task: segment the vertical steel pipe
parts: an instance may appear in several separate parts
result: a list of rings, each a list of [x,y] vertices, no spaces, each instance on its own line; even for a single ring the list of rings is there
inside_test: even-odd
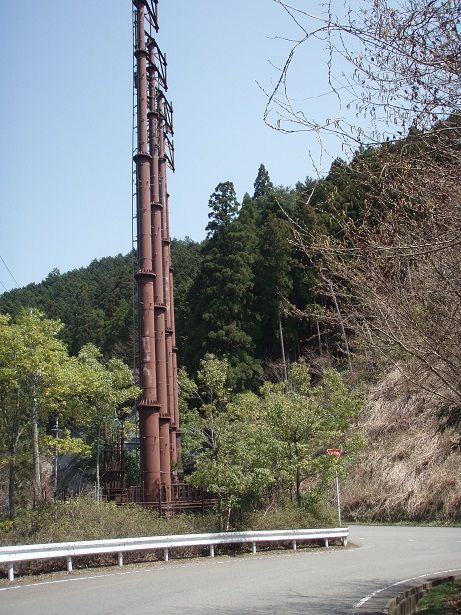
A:
[[[159,168],[160,190],[160,200],[163,206],[163,233],[162,250],[164,295],[166,303],[166,336],[165,343],[166,347],[168,390],[168,406],[170,418],[170,448],[169,453],[173,464],[178,463],[177,440],[178,419],[175,409],[175,382],[177,378],[174,370],[175,356],[173,352],[174,322],[172,314],[172,273],[170,249],[169,222],[166,161],[165,133],[167,129],[165,114],[165,103],[162,95],[158,100],[159,120]]]
[[[172,439],[175,445],[172,451],[172,455],[175,463],[179,463],[181,458],[180,420],[179,413],[179,396],[177,372],[177,351],[175,330],[173,280],[173,267],[170,266],[170,306],[172,334],[171,339],[172,363],[172,378],[173,382],[172,386],[173,396],[173,412],[174,414]]]
[[[164,286],[164,271],[163,248],[162,244],[164,220],[163,207],[159,193],[159,115],[157,107],[157,95],[155,61],[155,44],[152,40],[149,46],[149,149],[151,156],[151,171],[152,239],[153,265],[155,273],[154,290],[155,303],[154,308],[157,389],[160,410],[159,423],[161,483],[166,486],[165,493],[166,502],[170,500],[171,469],[170,446],[170,417],[168,406],[167,362],[166,351],[166,308]]]
[[[138,257],[139,267],[136,277],[138,285],[139,307],[139,342],[141,398],[138,402],[140,442],[142,485],[145,500],[157,500],[160,488],[160,451],[159,410],[157,393],[154,316],[154,286],[155,274],[153,268],[151,207],[150,203],[151,189],[151,156],[148,145],[148,83],[147,66],[148,52],[145,45],[145,4],[143,0],[134,0],[135,10],[135,39],[137,118],[137,148],[134,158],[136,166],[136,187],[138,234]]]

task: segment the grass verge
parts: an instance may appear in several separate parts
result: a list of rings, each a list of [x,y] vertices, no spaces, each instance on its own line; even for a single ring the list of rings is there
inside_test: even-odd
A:
[[[458,615],[461,611],[461,581],[444,583],[430,590],[426,594],[418,603],[416,613],[419,615]]]

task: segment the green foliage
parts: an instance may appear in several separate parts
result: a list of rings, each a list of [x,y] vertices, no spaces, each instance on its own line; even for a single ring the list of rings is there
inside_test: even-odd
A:
[[[33,461],[33,480],[34,498],[42,498],[42,487],[40,473],[39,427],[47,422],[51,415],[69,417],[69,401],[78,385],[78,378],[75,361],[69,357],[65,345],[58,337],[62,330],[62,324],[58,321],[47,319],[38,310],[22,310],[14,322],[7,316],[0,316],[0,445],[8,459],[8,501],[10,517],[14,516],[16,500],[17,469],[20,463],[23,468],[25,456]]]
[[[228,400],[229,390],[228,386],[229,366],[227,359],[220,359],[208,352],[200,362],[200,368],[197,374],[198,390],[200,392],[202,400],[217,409]]]
[[[198,389],[197,385],[188,375],[185,369],[181,367],[178,371],[179,399],[179,406],[181,421],[182,464],[186,473],[192,472],[195,461],[195,457],[202,445],[203,438],[201,421],[197,409],[189,405],[199,399]]]
[[[13,521],[11,520],[1,520],[0,523],[0,537],[2,537],[9,533],[12,530],[13,526]]]
[[[19,477],[18,469],[26,475],[33,484],[35,501],[40,500],[47,489],[41,478],[41,455],[58,453],[88,456],[90,447],[95,447],[97,460],[102,426],[105,421],[115,419],[124,406],[133,402],[140,390],[133,385],[133,377],[129,368],[119,359],[103,361],[101,352],[93,345],[83,346],[77,358],[70,357],[64,343],[59,337],[63,328],[60,322],[45,318],[43,314],[35,310],[23,310],[14,321],[7,316],[0,315],[0,447],[7,460],[8,472],[8,499],[10,517],[14,516],[17,499],[17,487],[21,485],[23,477]],[[64,430],[62,438],[53,438],[46,435],[45,430],[50,418],[58,418],[61,425],[80,429],[80,437],[73,437],[68,429]],[[33,481],[31,477],[31,462],[33,467]],[[84,432],[87,442],[81,439]]]
[[[363,400],[349,393],[338,372],[330,369],[325,371],[321,382],[316,386],[312,386],[308,367],[304,360],[292,365],[287,383],[266,383],[262,389],[262,402],[266,410],[268,424],[270,425],[274,442],[273,450],[278,483],[287,481],[294,486],[297,502],[301,504],[302,495],[301,490],[302,484],[305,480],[309,486],[308,498],[312,501],[317,501],[334,475],[338,462],[328,457],[314,457],[312,453],[321,448],[342,448],[351,453],[359,444],[358,439],[349,437],[347,433],[353,420],[363,406]]]
[[[270,179],[269,174],[263,164],[261,164],[258,170],[258,173],[254,183],[254,191],[253,200],[264,196],[273,189],[273,185]]]
[[[190,333],[188,327],[190,316],[195,300],[191,291],[202,265],[202,257],[201,244],[194,241],[188,237],[183,240],[173,239],[171,243],[171,256],[174,269],[174,285],[175,319],[176,335],[177,345],[181,352],[181,356],[184,356],[184,350],[188,345]]]
[[[281,357],[279,333],[279,318],[285,306],[291,297],[293,287],[294,251],[291,241],[292,237],[292,229],[288,220],[275,213],[269,213],[262,224],[259,235],[259,250],[257,266],[256,291],[260,325],[259,342],[259,351],[262,355],[277,358]]]
[[[339,160],[334,162],[327,177],[317,182],[308,179],[294,189],[274,187],[263,164],[258,170],[253,198],[246,194],[240,208],[232,182],[220,182],[211,196],[207,239],[200,244],[188,238],[172,241],[171,250],[174,269],[176,332],[179,364],[196,374],[201,358],[209,351],[229,361],[231,383],[239,390],[258,389],[264,363],[278,361],[281,357],[279,322],[281,318],[287,359],[292,362],[305,352],[318,352],[316,325],[320,319],[315,310],[329,301],[319,291],[318,277],[310,261],[293,245],[293,221],[309,234],[323,230],[337,235],[341,223],[349,217],[359,219],[365,202],[370,202],[371,187],[361,185],[355,163],[348,165]],[[94,260],[88,267],[62,274],[56,269],[41,283],[0,295],[0,312],[17,316],[23,307],[38,307],[48,318],[59,319],[65,326],[61,334],[72,356],[76,356],[84,345],[90,343],[100,348],[105,359],[115,355],[132,365],[134,351],[133,283],[133,254]],[[311,307],[309,318],[302,321],[287,314],[290,303],[302,310]],[[330,352],[340,355],[334,332],[321,332]],[[373,164],[375,152],[363,151],[356,158]]]
[[[69,429],[65,429],[59,438],[47,435],[42,438],[43,445],[42,449],[49,454],[54,454],[55,450],[60,455],[77,455],[83,457],[89,457],[91,453],[91,446],[86,443],[81,437],[72,437]]]
[[[104,361],[101,351],[92,344],[87,344],[80,351],[77,357],[78,364],[82,381],[82,387],[78,396],[80,415],[79,423],[83,425],[94,426],[97,430],[105,420],[117,416],[117,410],[121,411],[124,407],[129,409],[140,392],[139,388],[133,384],[133,374],[126,364],[119,359],[114,358]]]
[[[93,446],[96,463],[96,488],[99,495],[100,479],[100,445],[103,434],[103,427],[112,425],[118,430],[120,417],[128,414],[141,390],[134,384],[132,371],[119,359],[114,358],[104,361],[100,350],[91,344],[87,344],[80,351],[77,358],[82,386],[77,398],[75,423],[82,429],[89,443]]]
[[[190,349],[193,355],[192,364],[194,371],[198,368],[198,361],[207,351],[228,359],[231,368],[230,379],[240,388],[246,387],[260,371],[260,366],[253,356],[254,345],[250,332],[253,280],[252,262],[254,257],[251,247],[251,237],[243,222],[237,218],[238,205],[232,183],[227,182],[218,185],[210,200],[210,221],[207,227],[208,240],[203,249],[203,261],[202,268],[193,288],[196,299],[191,328],[194,333],[194,339]]]
[[[223,411],[218,413],[206,406],[202,415],[203,433],[205,437],[205,445],[196,458],[195,468],[190,480],[195,484],[203,486],[220,497],[221,510],[227,509],[229,516],[232,508],[241,506],[243,502],[255,504],[263,497],[267,489],[273,482],[273,473],[267,463],[270,452],[271,441],[268,437],[269,433],[265,425],[251,420],[251,412],[258,400],[253,393],[242,394],[237,404],[231,404]]]
[[[38,308],[50,318],[61,320],[65,325],[63,336],[71,354],[75,355],[83,345],[90,342],[99,347],[106,356],[114,353],[130,362],[133,355],[133,321],[132,300],[133,290],[132,267],[132,254],[94,260],[88,267],[61,274],[56,269],[41,284],[31,284],[22,289],[16,289],[0,296],[0,312],[17,316],[22,308]]]
[[[188,424],[195,429],[194,449],[195,465],[190,479],[193,484],[204,487],[219,496],[221,519],[226,511],[228,526],[234,509],[240,512],[254,510],[273,499],[295,498],[298,505],[310,507],[318,505],[325,490],[334,478],[336,471],[343,472],[342,462],[327,456],[313,456],[318,448],[341,447],[352,453],[360,444],[359,440],[348,433],[352,421],[364,404],[360,398],[349,393],[339,374],[333,370],[327,370],[318,386],[312,386],[308,366],[302,361],[292,365],[288,381],[276,384],[268,382],[263,385],[260,396],[250,392],[231,397],[225,386],[226,364],[209,355],[202,363],[199,379],[207,395],[206,399],[199,396],[202,403]],[[202,439],[201,448],[197,448],[200,434]],[[200,384],[194,391],[200,392]]]
[[[217,185],[214,192],[210,197],[209,202],[209,206],[211,210],[208,215],[209,222],[206,228],[208,232],[208,238],[215,236],[217,234],[225,234],[229,227],[231,222],[235,219],[239,209],[239,205],[237,201],[235,190],[232,182],[222,182]]]

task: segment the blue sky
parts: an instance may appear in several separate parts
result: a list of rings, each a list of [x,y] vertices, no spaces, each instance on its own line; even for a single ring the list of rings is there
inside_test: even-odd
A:
[[[93,259],[127,252],[131,249],[132,43],[130,0],[24,0],[20,3],[0,2],[1,103],[0,126],[0,254],[20,286],[42,280],[54,267],[63,272],[89,264]],[[282,135],[263,123],[265,97],[257,82],[269,89],[279,76],[274,66],[282,65],[290,45],[276,36],[293,36],[296,28],[274,0],[159,0],[160,30],[157,41],[169,60],[169,95],[175,110],[176,173],[169,177],[171,235],[180,239],[188,235],[198,241],[205,236],[209,197],[219,181],[234,181],[239,200],[252,189],[259,165],[263,161],[275,185],[291,185],[314,173],[308,155],[315,142],[305,134]],[[320,84],[321,53],[317,56],[300,56],[292,71],[299,94],[307,96]],[[0,292],[17,286],[0,259]]]

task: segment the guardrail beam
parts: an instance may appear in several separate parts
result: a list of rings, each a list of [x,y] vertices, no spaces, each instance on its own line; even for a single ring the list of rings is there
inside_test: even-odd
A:
[[[214,558],[216,546],[234,544],[251,544],[253,554],[257,553],[257,543],[266,542],[291,542],[293,548],[296,552],[299,542],[322,541],[327,549],[332,539],[339,540],[343,546],[347,546],[348,528],[328,528],[326,529],[307,529],[262,531],[229,532],[160,536],[75,542],[39,544],[35,545],[17,545],[0,547],[0,563],[7,563],[8,581],[14,581],[14,562],[29,561],[44,559],[66,558],[68,573],[73,570],[72,558],[76,556],[113,553],[117,555],[119,566],[123,566],[123,553],[133,551],[144,551],[163,550],[164,561],[169,561],[169,549],[194,546],[208,547],[210,556]]]

